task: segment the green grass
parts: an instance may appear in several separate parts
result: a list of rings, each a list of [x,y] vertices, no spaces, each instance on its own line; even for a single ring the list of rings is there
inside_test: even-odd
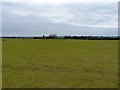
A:
[[[3,83],[3,88],[27,88],[25,87],[32,88],[113,88],[118,87],[118,41],[112,40],[101,40],[99,41],[95,40],[96,41],[88,40],[42,40],[24,39],[26,40],[18,39],[4,39],[3,44],[3,80],[2,85]]]
[[[0,37],[0,89],[2,89],[2,39]]]

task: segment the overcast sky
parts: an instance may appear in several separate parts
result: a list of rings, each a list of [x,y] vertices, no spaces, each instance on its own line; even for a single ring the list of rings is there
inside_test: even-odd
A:
[[[117,35],[118,33],[118,25],[117,27],[118,21],[118,0],[100,0],[98,3],[98,0],[51,0],[5,0],[3,1],[2,2],[2,14],[0,18],[2,17],[2,31],[3,36],[9,36],[7,35],[14,36],[29,36],[47,35],[54,33],[56,33],[58,35]]]

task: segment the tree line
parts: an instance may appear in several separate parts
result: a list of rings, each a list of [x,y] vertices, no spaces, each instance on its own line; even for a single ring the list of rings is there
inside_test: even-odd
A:
[[[60,36],[52,35],[46,36],[44,35],[42,36],[28,37],[16,37],[18,36],[14,37],[1,37],[4,38],[16,38],[29,39],[71,39],[84,40],[120,40],[120,37],[118,36]]]

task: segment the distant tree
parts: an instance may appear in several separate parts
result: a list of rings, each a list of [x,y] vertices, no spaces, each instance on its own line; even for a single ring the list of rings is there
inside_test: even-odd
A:
[[[44,34],[42,38],[43,38],[44,40],[45,36]]]
[[[50,39],[54,39],[57,38],[57,34],[51,34],[46,38]]]

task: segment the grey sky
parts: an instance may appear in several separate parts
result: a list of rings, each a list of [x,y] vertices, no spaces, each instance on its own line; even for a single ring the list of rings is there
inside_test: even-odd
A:
[[[8,36],[9,35],[14,36],[12,35],[21,36],[28,36],[43,35],[48,35],[52,33],[55,33],[59,35],[117,35],[118,33],[118,29],[117,31],[118,25],[117,27],[118,21],[118,3],[116,2],[72,2],[72,0],[68,1],[64,0],[64,2],[48,2],[45,0],[46,2],[33,2],[2,2],[2,31],[4,36]],[[52,1],[54,0],[50,0]],[[61,0],[57,0],[59,1]]]

